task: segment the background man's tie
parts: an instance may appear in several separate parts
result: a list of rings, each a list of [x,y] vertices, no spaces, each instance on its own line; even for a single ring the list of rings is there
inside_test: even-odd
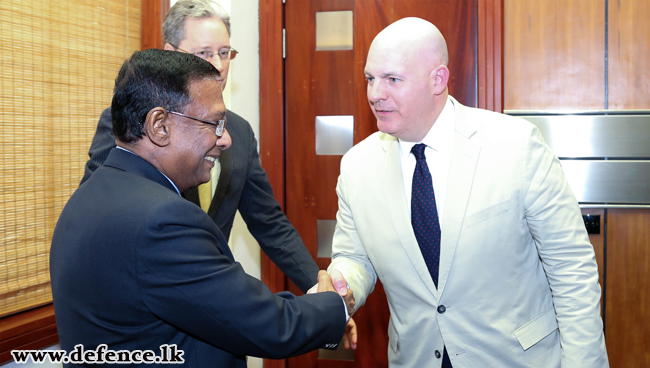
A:
[[[427,266],[436,287],[438,286],[438,276],[440,253],[440,245],[441,233],[431,175],[425,157],[425,144],[420,143],[415,145],[411,151],[416,158],[417,162],[413,177],[412,186],[411,217],[412,226],[417,240]]]
[[[198,189],[200,204],[201,208],[207,213],[209,209],[210,205],[212,201],[212,195],[211,184],[212,180],[211,180],[206,183],[199,185]]]
[[[213,196],[212,183],[218,183],[219,178],[221,171],[221,159],[216,159],[215,166],[211,169],[210,176],[211,176],[210,180],[206,183],[199,185],[198,190],[200,206],[207,214],[212,202]]]

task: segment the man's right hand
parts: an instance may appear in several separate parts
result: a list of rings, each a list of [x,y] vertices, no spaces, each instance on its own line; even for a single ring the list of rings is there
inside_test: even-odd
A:
[[[357,328],[355,321],[351,317],[346,326],[346,330],[343,337],[343,341],[345,349],[349,349],[356,350],[357,346],[358,335]]]
[[[328,275],[327,271],[321,270],[318,275],[318,284],[311,288],[308,292],[308,294],[316,292],[331,291],[335,291],[344,299],[350,316],[351,317],[355,302],[352,290],[348,288],[348,285],[345,279],[338,270],[333,270]]]

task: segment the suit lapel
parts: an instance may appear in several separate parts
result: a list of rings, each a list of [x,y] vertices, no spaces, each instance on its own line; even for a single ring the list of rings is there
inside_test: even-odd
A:
[[[384,154],[377,167],[377,172],[381,186],[383,196],[387,205],[393,226],[401,245],[408,256],[414,268],[429,291],[437,298],[437,291],[422,255],[413,231],[408,210],[401,170],[401,166],[397,139],[386,134],[382,134],[382,148]]]
[[[464,114],[466,108],[452,98],[455,108],[454,136],[445,202],[445,208],[443,216],[441,243],[441,255],[439,269],[439,291],[443,292],[449,273],[458,242],[472,186],[481,146],[474,140],[469,139],[477,131],[474,123],[465,119]]]

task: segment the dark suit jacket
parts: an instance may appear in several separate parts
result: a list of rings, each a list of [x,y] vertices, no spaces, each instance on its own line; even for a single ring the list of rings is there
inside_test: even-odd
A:
[[[158,352],[161,344],[175,344],[183,351],[186,367],[246,367],[245,355],[278,358],[302,354],[327,344],[339,343],[347,320],[341,297],[333,292],[296,296],[287,292],[274,294],[260,281],[247,275],[233,257],[219,229],[201,209],[178,195],[170,181],[148,162],[126,151],[113,149],[105,163],[72,196],[61,213],[53,237],[50,258],[50,268],[57,325],[62,348],[70,352],[76,344],[84,344],[84,349],[95,349],[98,344],[107,344],[110,350],[151,350]]]
[[[221,172],[216,191],[208,213],[228,240],[237,209],[238,208],[251,233],[259,243],[261,248],[278,267],[304,292],[317,282],[318,267],[309,253],[298,233],[288,220],[275,199],[265,171],[261,167],[254,133],[247,121],[231,111],[227,111],[227,129],[232,139],[232,146],[221,154]],[[111,109],[107,108],[101,115],[89,152],[90,158],[85,167],[85,173],[81,183],[85,182],[96,169],[102,165],[115,143],[112,128]],[[192,188],[183,193],[184,197],[199,205],[198,188]]]

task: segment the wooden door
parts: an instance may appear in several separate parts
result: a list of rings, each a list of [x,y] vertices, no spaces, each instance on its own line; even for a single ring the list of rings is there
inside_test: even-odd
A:
[[[450,94],[466,105],[477,107],[477,0],[449,1],[415,0],[286,0],[285,9],[286,47],[285,73],[286,163],[286,212],[289,219],[299,232],[313,256],[317,256],[317,220],[336,220],[337,198],[335,191],[342,155],[316,155],[316,116],[350,115],[354,117],[353,144],[357,143],[376,131],[376,121],[368,105],[363,71],[369,46],[376,34],[389,24],[404,17],[417,16],[435,23],[446,38],[450,52]],[[387,367],[388,331],[389,312],[383,287],[379,284],[364,306],[354,316],[359,328],[359,343],[352,362],[319,358],[319,352],[314,352],[288,360],[288,367]],[[332,51],[316,51],[316,12],[353,11],[353,49]],[[326,269],[330,262],[330,258],[315,258],[320,268]],[[289,290],[299,293],[297,287],[289,284]]]

